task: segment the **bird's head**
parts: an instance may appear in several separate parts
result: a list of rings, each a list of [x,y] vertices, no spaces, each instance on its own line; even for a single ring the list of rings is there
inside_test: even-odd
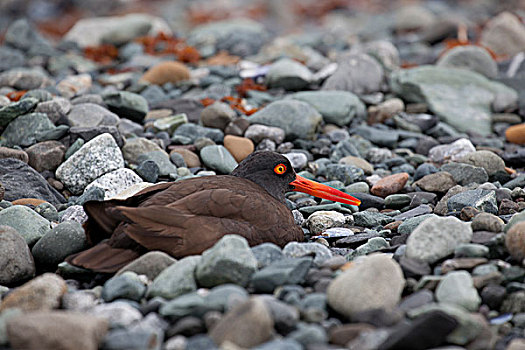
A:
[[[316,197],[347,204],[356,205],[360,205],[360,200],[343,192],[317,182],[306,179],[296,174],[289,160],[282,155],[274,152],[262,151],[253,153],[241,162],[231,175],[246,178],[256,183],[267,190],[271,195],[284,202],[284,193],[291,191],[297,191],[306,193]]]

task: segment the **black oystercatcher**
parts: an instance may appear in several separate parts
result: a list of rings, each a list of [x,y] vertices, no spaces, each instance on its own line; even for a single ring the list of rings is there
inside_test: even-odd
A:
[[[285,192],[290,191],[300,191],[322,198],[359,206],[360,200],[333,188],[297,176],[287,158],[274,152],[256,152],[247,157],[230,175],[199,177],[176,182],[158,184],[150,187],[125,200],[94,201],[85,203],[84,208],[89,218],[85,225],[87,238],[94,247],[66,258],[70,264],[105,273],[113,273],[149,250],[161,250],[177,258],[201,253],[210,247],[226,234],[237,234],[245,237],[251,246],[266,242],[272,242],[282,247],[290,241],[300,241],[304,239],[302,230],[294,222],[294,218],[285,204]]]

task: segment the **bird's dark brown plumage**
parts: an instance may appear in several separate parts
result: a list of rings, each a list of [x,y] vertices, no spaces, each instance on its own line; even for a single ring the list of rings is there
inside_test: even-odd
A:
[[[283,156],[269,152],[264,157],[257,155],[249,157],[242,166],[231,175],[194,178],[172,183],[164,183],[152,186],[125,200],[113,200],[102,202],[87,202],[84,207],[89,219],[85,225],[88,240],[95,247],[66,258],[69,263],[99,272],[114,272],[123,266],[149,250],[161,250],[177,258],[201,253],[210,247],[226,234],[237,234],[245,237],[251,246],[266,242],[270,242],[282,246],[291,241],[303,241],[303,232],[295,223],[290,211],[284,203],[284,193],[290,190],[289,182],[295,180],[295,174],[288,160]],[[272,175],[274,163],[284,162],[289,170],[282,176]]]

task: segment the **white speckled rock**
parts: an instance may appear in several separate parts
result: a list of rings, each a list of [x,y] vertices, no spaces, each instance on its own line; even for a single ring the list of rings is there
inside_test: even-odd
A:
[[[85,189],[86,190],[92,187],[99,187],[105,191],[105,201],[125,190],[131,186],[135,184],[143,182],[141,178],[133,171],[131,169],[123,168],[115,170],[100,177],[88,185]]]
[[[82,224],[87,221],[88,217],[83,208],[81,205],[74,205],[69,207],[62,212],[61,211],[60,222],[73,221],[75,221],[81,224]]]
[[[59,167],[56,172],[57,178],[74,194],[81,194],[85,187],[90,183],[102,175],[117,169],[124,168],[124,160],[120,149],[112,136],[108,133],[104,133],[94,138],[85,144]]]

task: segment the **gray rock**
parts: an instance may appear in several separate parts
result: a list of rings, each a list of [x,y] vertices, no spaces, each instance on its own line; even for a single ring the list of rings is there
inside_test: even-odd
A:
[[[253,274],[251,283],[257,292],[262,293],[272,293],[277,287],[289,284],[298,284],[302,283],[312,263],[312,259],[308,256],[303,258],[284,258],[272,263]]]
[[[111,135],[106,133],[98,136],[85,144],[59,167],[56,172],[57,179],[58,179],[71,190],[73,194],[78,194],[82,192],[87,185],[102,175],[117,169],[124,167],[124,160],[120,149]]]
[[[324,328],[319,325],[315,324],[299,323],[297,329],[288,334],[287,338],[294,340],[301,344],[304,348],[305,347],[317,344],[325,344],[328,340],[328,336]]]
[[[252,247],[251,249],[257,261],[259,269],[263,268],[269,265],[273,262],[277,261],[283,258],[283,254],[280,247],[272,243],[263,243],[259,245]]]
[[[312,243],[289,242],[283,249],[283,255],[288,257],[297,258],[307,256],[314,256],[313,263],[318,266],[322,265],[323,262],[330,259],[333,255],[331,251],[325,246],[321,244],[312,242]]]
[[[410,204],[412,200],[413,199],[409,196],[404,194],[394,194],[386,196],[385,199],[385,207],[397,209],[402,208]]]
[[[142,137],[133,138],[127,139],[125,143],[122,148],[123,158],[128,162],[132,164],[138,165],[139,164],[138,160],[139,156],[145,153],[156,151],[163,151],[158,144],[154,143],[154,142]]]
[[[84,103],[82,104],[77,104],[73,106],[67,116],[67,120],[69,125],[73,127],[87,127],[103,125],[117,125],[121,119],[116,114],[111,112],[105,108],[93,103]]]
[[[491,134],[491,103],[497,98],[503,97],[509,107],[517,103],[517,92],[500,83],[490,81],[480,74],[468,70],[430,66],[421,66],[415,68],[396,71],[391,75],[391,88],[395,93],[412,102],[423,102],[427,103],[431,111],[437,115],[460,132],[475,131],[483,135]]]
[[[201,113],[201,121],[204,126],[209,127],[216,128],[224,130],[229,123],[234,120],[237,116],[235,112],[228,104],[221,102],[216,102],[204,108]]]
[[[325,122],[335,124],[341,126],[348,125],[352,120],[365,118],[366,110],[365,106],[356,95],[347,91],[305,91],[293,94],[290,98],[306,102],[316,109],[322,116]]]
[[[436,289],[436,298],[438,302],[453,304],[465,308],[465,309],[473,312],[478,310],[481,300],[476,289],[473,285],[473,280],[469,273],[465,271],[452,271],[445,275],[445,276],[438,285]]]
[[[8,70],[14,68],[21,67],[25,65],[26,61],[24,54],[20,51],[16,49],[5,46],[0,46],[0,71]]]
[[[211,289],[205,298],[205,303],[208,309],[217,311],[222,312],[226,312],[230,310],[236,306],[243,303],[249,299],[250,295],[244,288],[234,284],[222,284],[224,285],[217,286]]]
[[[498,210],[495,191],[479,189],[474,190],[468,190],[455,195],[449,198],[447,202],[447,206],[450,211],[459,211],[466,206],[470,206],[482,211],[494,214],[497,214]]]
[[[34,98],[29,98],[25,99],[21,99],[20,101],[11,103],[0,107],[0,126],[4,127],[10,123],[14,119],[19,116],[23,115],[29,112],[34,109],[38,102],[38,100]]]
[[[224,138],[224,134],[220,129],[210,128],[191,123],[187,123],[179,126],[175,131],[171,140],[175,141],[179,138],[184,137],[189,141],[186,143],[194,143],[197,139],[206,137],[212,140],[217,143],[222,143]]]
[[[148,104],[145,98],[137,94],[126,91],[120,91],[116,92],[111,92],[103,95],[104,103],[106,103],[109,109],[120,117],[129,119],[135,122],[141,122],[144,118],[149,110]]]
[[[190,256],[174,263],[160,272],[153,282],[148,288],[147,295],[148,298],[152,298],[158,296],[168,299],[172,299],[197,289],[197,285],[194,275],[196,267],[201,261],[201,256]]]
[[[224,146],[220,145],[211,145],[205,147],[201,149],[200,155],[203,163],[208,167],[216,171],[221,174],[229,174],[237,167],[238,163],[228,150]]]
[[[57,209],[51,204],[47,202],[45,202],[41,204],[37,206],[36,206],[34,210],[40,215],[46,219],[51,222],[58,222],[59,217]]]
[[[70,137],[72,142],[76,141],[78,138],[82,138],[86,142],[87,142],[105,133],[109,133],[115,140],[119,147],[122,147],[124,143],[124,140],[120,134],[116,126],[99,125],[101,126],[89,127],[71,127],[69,130]]]
[[[505,227],[504,221],[495,215],[488,213],[481,213],[477,215],[472,219],[471,226],[473,231],[484,231],[495,232],[497,233],[502,232]]]
[[[16,68],[0,73],[0,86],[8,86],[18,90],[29,90],[47,87],[53,84],[53,82],[42,68]]]
[[[379,226],[383,226],[394,221],[393,217],[377,212],[363,211],[352,214],[354,215],[354,221],[357,226],[361,226],[369,228],[373,228]]]
[[[32,251],[33,256],[38,266],[42,268],[54,268],[68,256],[83,250],[87,248],[88,246],[84,230],[79,222],[71,221],[67,221],[59,224],[49,231],[33,246]]]
[[[0,285],[11,285],[19,283],[33,277],[35,273],[35,265],[33,258],[25,240],[14,228],[7,226],[0,226]]]
[[[143,297],[146,291],[146,287],[143,282],[139,279],[138,275],[130,271],[128,271],[113,277],[106,281],[103,287],[101,297],[106,302],[110,302],[117,299],[128,299],[138,301]]]
[[[451,162],[443,165],[440,170],[450,173],[454,179],[456,183],[463,186],[468,185],[472,183],[482,184],[488,181],[488,177],[487,172],[483,168],[467,164]]]
[[[358,95],[374,93],[380,91],[383,83],[384,73],[382,66],[373,58],[366,54],[349,54],[338,60],[338,66],[335,72],[323,83],[322,90],[342,90],[352,92]]]
[[[490,49],[497,55],[512,56],[524,50],[525,50],[525,41],[524,37],[525,33],[525,29],[519,18],[515,15],[509,12],[505,11],[490,19],[486,24],[481,34],[481,38],[480,44]]]
[[[239,284],[246,287],[252,275],[257,270],[257,261],[251,251],[245,238],[235,235],[226,235],[219,240],[213,247],[203,252],[202,259],[198,265],[195,272],[196,278],[200,286],[207,287],[212,287],[220,284],[229,283]]]
[[[65,202],[64,197],[57,191],[38,173],[27,164],[19,160],[12,158],[0,159],[0,183],[2,183],[5,189],[4,199],[10,201],[22,198],[33,198],[42,199],[54,205]]]
[[[309,84],[313,78],[312,74],[308,68],[302,64],[289,58],[281,58],[271,65],[266,75],[265,80],[266,85],[272,88],[283,88],[286,90],[290,90],[295,91],[305,89]]]
[[[66,116],[70,111],[72,107],[71,103],[68,99],[60,97],[56,97],[51,100],[38,103],[38,104],[35,110],[36,113],[45,113],[49,119],[52,123],[56,123],[62,118]],[[25,94],[23,99],[27,99]]]
[[[289,339],[276,339],[278,340],[273,340],[262,344],[252,349],[257,350],[302,350],[303,348],[301,344],[295,340]]]
[[[130,263],[119,270],[116,275],[118,275],[127,271],[132,271],[139,275],[144,275],[151,281],[155,280],[158,275],[167,268],[177,261],[167,254],[163,252],[159,251],[150,251]]]
[[[99,304],[90,309],[86,310],[86,312],[92,315],[96,315],[98,317],[104,318],[108,321],[111,328],[127,327],[143,318],[143,316],[140,311],[133,307],[131,303],[124,301],[114,301],[110,303]]]
[[[248,118],[251,124],[261,124],[269,126],[278,127],[284,130],[286,135],[286,139],[293,140],[297,138],[306,139],[312,139],[322,119],[321,114],[307,103],[301,101],[291,100],[282,100],[271,103]]]
[[[285,134],[284,130],[280,128],[257,124],[253,124],[248,127],[245,132],[244,136],[252,140],[256,143],[260,143],[263,139],[267,139],[271,140],[277,144],[281,144],[285,138]]]
[[[6,43],[16,48],[27,52],[30,56],[37,55],[51,56],[54,55],[54,50],[49,42],[45,39],[39,33],[26,18],[21,18],[11,23],[5,35],[5,43]]]
[[[130,350],[160,350],[164,335],[162,330],[149,328],[148,329],[141,328],[137,329],[115,329],[108,332],[104,338],[103,349],[121,350],[125,349]]]
[[[489,248],[485,245],[473,243],[464,243],[459,245],[455,248],[454,255],[455,258],[480,258],[489,256]]]
[[[428,215],[423,215],[407,219],[398,227],[398,233],[401,234],[408,234],[412,232],[419,224],[425,220],[430,217],[437,217],[436,215],[430,214],[426,214]]]
[[[104,199],[107,200],[125,190],[134,184],[141,183],[142,179],[134,172],[131,169],[123,168],[122,169],[118,169],[105,174],[95,180],[86,187],[83,191],[88,191],[90,188],[97,187],[103,190],[105,195]]]
[[[329,164],[326,168],[326,176],[328,180],[337,180],[342,182],[346,186],[359,181],[364,180],[364,171],[359,167],[347,164]]]
[[[370,126],[366,125],[360,125],[352,129],[352,132],[362,137],[379,146],[382,146],[392,148],[396,145],[399,138],[399,133],[394,130],[385,130]]]
[[[444,67],[465,69],[470,70],[483,75],[489,78],[495,78],[498,73],[498,68],[496,62],[485,48],[477,46],[458,46],[447,51],[440,57],[436,64],[437,66]]]
[[[460,159],[460,162],[470,164],[474,166],[484,168],[487,173],[489,177],[492,177],[500,172],[505,172],[505,163],[501,157],[490,151],[484,150],[480,150],[482,151],[477,151],[467,154]]]
[[[369,239],[367,243],[360,246],[353,251],[344,257],[349,261],[351,261],[355,259],[360,256],[363,256],[375,251],[390,247],[389,243],[382,237],[374,237]]]
[[[430,217],[418,225],[416,229],[412,232],[407,241],[406,256],[412,259],[432,263],[453,253],[456,246],[462,243],[469,243],[472,237],[472,230],[469,223],[464,223],[453,217],[448,217],[444,218],[438,217]]]
[[[274,324],[275,329],[281,334],[287,334],[291,331],[295,329],[299,321],[300,317],[299,309],[296,307],[279,300],[272,296],[262,296],[263,301],[265,302],[271,313]]]
[[[44,113],[31,113],[19,116],[8,124],[1,136],[3,140],[3,144],[7,146],[15,146],[15,145],[27,147],[36,143],[39,135],[55,128],[55,127]]]
[[[193,293],[188,293],[173,299],[170,301],[162,305],[159,310],[159,314],[164,317],[168,318],[173,321],[175,321],[184,317],[189,316],[203,317],[206,312],[211,310],[206,306],[206,302],[205,297],[201,296],[196,292],[191,292]]]
[[[14,228],[26,241],[27,245],[31,246],[46,234],[50,229],[50,225],[49,221],[42,217],[32,210],[25,206],[19,205],[15,205],[0,211],[0,225],[5,225]]]
[[[381,308],[384,309],[393,309],[395,305],[399,302],[405,282],[401,268],[393,259],[383,254],[364,257],[356,263],[354,267],[346,270],[333,280],[328,287],[327,294],[327,299],[328,303],[332,308],[348,317],[352,316],[364,311]]]

